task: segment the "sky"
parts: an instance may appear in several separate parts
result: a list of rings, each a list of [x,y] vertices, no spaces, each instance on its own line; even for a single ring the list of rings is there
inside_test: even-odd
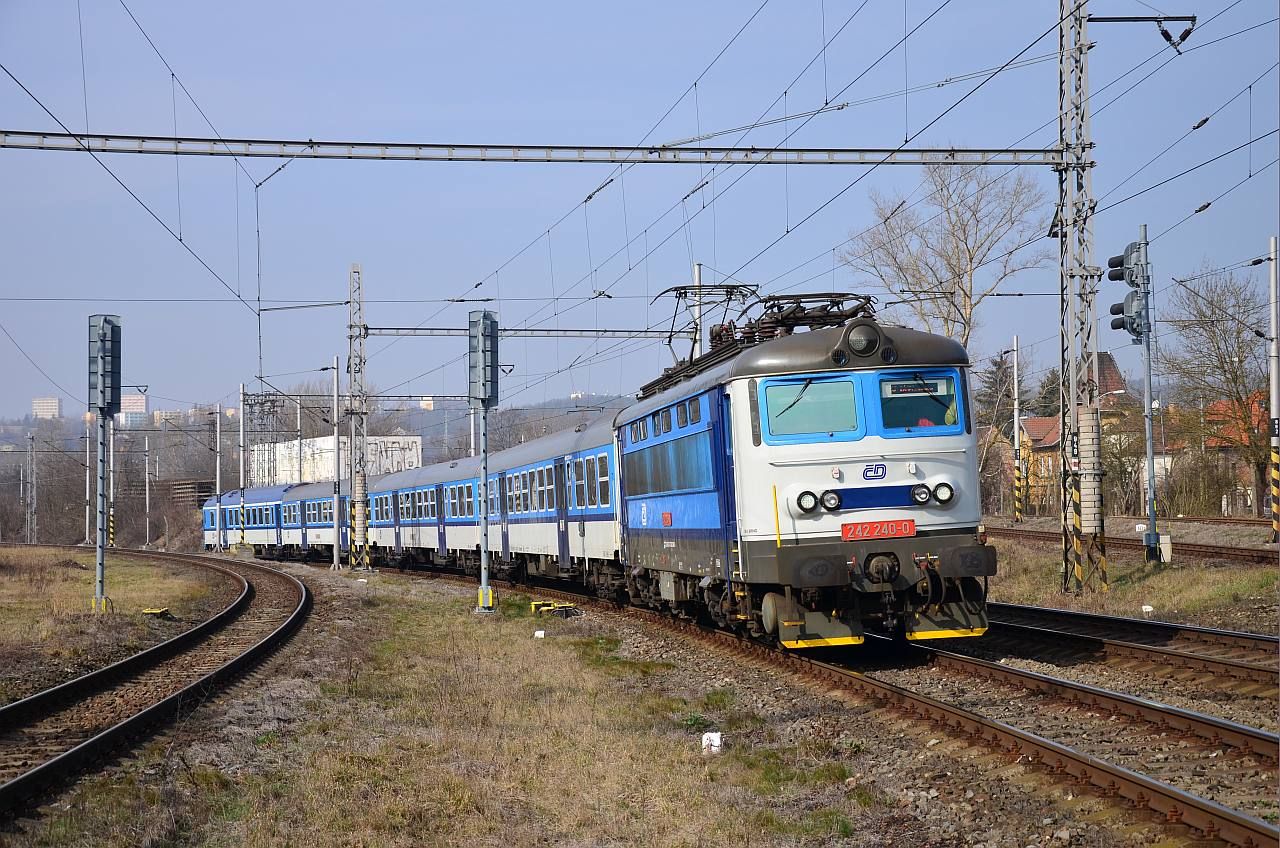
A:
[[[503,326],[638,328],[669,326],[673,307],[651,297],[690,278],[692,262],[704,262],[704,283],[733,278],[763,290],[867,290],[867,280],[832,260],[851,234],[871,224],[870,190],[918,197],[921,173],[915,166],[744,166],[639,165],[618,176],[611,165],[296,161],[272,176],[280,160],[111,155],[101,158],[127,189],[86,154],[0,149],[0,325],[11,338],[0,338],[0,418],[26,415],[33,396],[63,395],[64,414],[84,409],[87,316],[98,311],[122,315],[124,383],[148,385],[154,409],[236,400],[239,384],[258,385],[258,321],[246,304],[345,300],[350,264],[362,265],[370,326],[464,326],[474,304],[431,302],[458,296],[488,297]],[[8,0],[0,4],[0,63],[73,132],[211,136],[204,114],[222,137],[468,143],[658,144],[848,101],[855,104],[818,115],[789,137],[792,146],[894,147],[918,132],[911,146],[1048,147],[1057,141],[1057,3],[985,3],[954,0],[846,0],[616,4],[241,3],[194,5],[142,0]],[[1149,227],[1159,306],[1173,277],[1262,255],[1280,223],[1276,6],[1273,0],[1159,0],[1163,13],[1200,16],[1182,55],[1174,55],[1150,22],[1091,25],[1095,194],[1111,203],[1263,135],[1261,140],[1095,217],[1098,264]],[[503,342],[503,405],[532,404],[578,392],[631,393],[673,360],[662,343],[522,339]],[[314,308],[262,314],[263,377],[281,388],[306,380],[347,347],[345,308]],[[369,339],[369,380],[384,392],[432,395],[465,392],[465,340],[454,338]],[[984,304],[970,354],[991,356],[1020,335],[1028,383],[1057,363],[1057,298],[1009,297]],[[0,129],[59,131],[58,123],[10,78],[0,73]],[[717,138],[762,147],[780,144],[802,118]],[[1056,263],[1010,280],[1006,291],[1057,292]],[[1137,351],[1103,319],[1098,341],[1136,375]],[[965,97],[984,77],[900,92],[999,66],[1014,57],[1041,60],[1005,70]],[[1152,15],[1138,0],[1094,1],[1093,14]],[[1055,173],[1041,166],[1033,174],[1049,199],[1056,196]],[[1099,311],[1124,294],[1122,283],[1104,284]],[[1265,264],[1246,281],[1266,292]],[[1222,194],[1202,215],[1185,216]]]

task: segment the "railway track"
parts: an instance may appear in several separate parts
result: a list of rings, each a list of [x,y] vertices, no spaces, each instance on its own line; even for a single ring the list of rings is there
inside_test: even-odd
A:
[[[1268,518],[1219,516],[1196,517],[1192,516],[1172,517],[1158,516],[1158,522],[1163,523],[1169,522],[1178,523],[1202,523],[1247,526],[1269,527],[1272,520]],[[1148,520],[1147,516],[1115,516],[1122,520],[1138,522],[1144,522]]]
[[[1251,564],[1274,565],[1280,563],[1276,549],[1196,544],[1178,542],[1175,546],[1175,554],[1180,557],[1212,561],[1226,561]],[[1056,531],[1045,531],[1017,528],[987,526],[987,534],[992,538],[1003,538],[1057,545],[1061,545],[1062,535]],[[1141,540],[1119,537],[1109,537],[1106,541],[1108,549],[1141,552],[1144,548]]]
[[[299,627],[310,608],[312,598],[302,581],[261,564],[207,556],[129,550],[132,557],[193,564],[223,574],[242,586],[237,599],[210,619],[184,633],[129,658],[0,708],[0,817],[14,814],[26,803],[157,724],[200,702],[278,647]]]
[[[1243,691],[1261,687],[1255,694],[1274,694],[1280,679],[1280,639],[1274,636],[1229,631],[1157,621],[1148,621],[1041,607],[992,603],[988,605],[992,628],[988,631],[994,638],[1023,641],[1027,639],[1058,644],[1073,643],[1107,656],[1138,660],[1180,672],[1187,670],[1208,674],[1227,682],[1244,682]]]
[[[651,611],[608,603],[565,590],[536,585],[524,588],[536,595],[590,605],[609,614],[637,618],[741,656],[750,657],[855,694],[1023,762],[1032,763],[1054,778],[1090,786],[1104,796],[1123,798],[1132,807],[1158,813],[1169,823],[1186,825],[1200,835],[1247,848],[1276,845],[1280,840],[1280,828],[1258,816],[1275,814],[1277,735],[1207,715],[935,649],[914,649],[929,653],[934,673],[927,683],[894,683],[886,675],[772,648],[751,640]],[[977,677],[993,682],[974,703],[962,703],[963,687],[947,686],[944,678],[957,672],[971,682]],[[473,584],[471,579],[446,573],[444,578]],[[920,676],[917,668],[905,674]]]

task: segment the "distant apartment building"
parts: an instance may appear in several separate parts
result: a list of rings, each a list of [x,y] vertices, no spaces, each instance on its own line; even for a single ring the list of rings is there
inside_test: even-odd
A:
[[[303,440],[251,445],[249,451],[249,475],[253,485],[282,485],[294,483],[332,480],[334,472],[334,446],[333,435]],[[366,472],[371,475],[385,474],[420,467],[422,463],[422,440],[420,436],[400,434],[383,436],[369,435]],[[339,477],[349,478],[349,440],[347,436],[339,436],[340,461],[343,465]]]
[[[126,429],[145,427],[150,421],[150,416],[148,410],[148,397],[144,394],[138,393],[122,394],[119,414],[115,416],[115,422],[118,427]]]
[[[32,417],[38,419],[57,419],[62,417],[61,397],[40,397],[32,399]]]
[[[161,426],[167,423],[175,426],[181,423],[184,419],[184,413],[180,410],[157,410],[152,412],[152,423],[156,426]]]

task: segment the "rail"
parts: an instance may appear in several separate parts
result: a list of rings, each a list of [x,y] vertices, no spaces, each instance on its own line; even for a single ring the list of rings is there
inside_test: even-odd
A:
[[[261,564],[220,559],[212,556],[128,550],[130,557],[194,564],[240,578],[243,588],[235,601],[204,623],[134,656],[0,708],[0,753],[4,752],[3,742],[32,724],[84,700],[109,691],[159,667],[162,663],[210,644],[211,636],[245,620],[257,596],[253,579],[235,570],[239,567],[290,586],[297,600],[285,617],[260,636],[252,630],[248,646],[214,668],[116,722],[48,758],[31,765],[0,786],[0,817],[14,815],[26,803],[150,728],[179,714],[185,704],[200,703],[209,693],[231,681],[285,642],[301,626],[313,602],[308,588],[298,579]],[[82,551],[78,546],[45,546],[39,547]],[[258,622],[268,627],[272,622]]]

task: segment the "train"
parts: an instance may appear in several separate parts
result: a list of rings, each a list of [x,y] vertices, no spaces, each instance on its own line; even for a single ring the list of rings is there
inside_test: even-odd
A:
[[[482,509],[488,511],[491,567],[497,579],[565,581],[602,597],[697,619],[794,649],[857,645],[871,635],[912,640],[975,637],[986,631],[988,579],[996,574],[998,560],[981,523],[977,442],[969,388],[969,359],[963,345],[947,337],[878,321],[870,298],[825,294],[760,299],[761,316],[712,328],[710,350],[690,355],[642,388],[632,403],[581,425],[490,454],[487,504],[480,483],[480,459],[469,457],[374,477],[368,481],[368,552],[376,565],[453,567],[475,575],[479,571]],[[332,481],[228,491],[203,504],[204,543],[209,549],[243,543],[262,557],[327,559],[351,548],[350,481],[343,480],[335,532]]]

